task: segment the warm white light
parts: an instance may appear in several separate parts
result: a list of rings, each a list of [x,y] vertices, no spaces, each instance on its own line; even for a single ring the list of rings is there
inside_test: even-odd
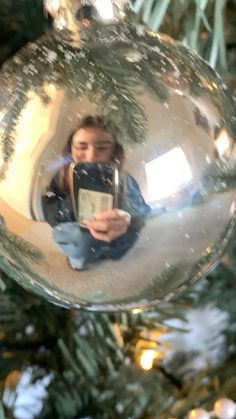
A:
[[[144,370],[148,370],[152,369],[154,360],[156,359],[157,355],[155,350],[151,349],[144,350],[140,357],[140,365]]]
[[[55,16],[58,11],[60,7],[60,0],[44,0],[44,6],[46,11],[53,16]]]
[[[60,0],[45,0],[45,6],[50,12],[53,11],[57,11],[60,7]]]
[[[220,419],[234,419],[236,414],[236,403],[235,403],[230,399],[226,398],[222,398],[218,400],[217,400],[214,405],[214,411],[213,409],[214,416],[215,416]]]
[[[210,419],[210,414],[205,410],[201,408],[198,408],[191,410],[188,416],[188,419]]]
[[[224,129],[222,129],[219,134],[215,142],[217,150],[220,156],[223,157],[224,154],[228,151],[229,151],[231,145],[231,141],[229,136],[226,130]]]
[[[183,150],[179,147],[175,147],[175,148],[153,160],[147,163],[146,163],[145,167],[147,179],[148,191],[148,198],[149,202],[154,202],[163,198],[169,196],[182,189],[182,187],[192,180],[193,177],[191,169],[185,154]]]
[[[100,17],[104,20],[112,20],[114,19],[114,15],[112,1],[110,0],[95,0],[94,3],[94,5],[97,10]]]
[[[135,308],[137,309],[133,309],[132,312],[134,314],[138,314],[143,312],[143,308]]]

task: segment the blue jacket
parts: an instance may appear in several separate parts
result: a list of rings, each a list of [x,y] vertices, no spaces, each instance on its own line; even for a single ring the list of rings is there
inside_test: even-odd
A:
[[[61,223],[75,221],[75,216],[73,210],[72,202],[70,194],[60,188],[57,174],[53,179],[47,191],[46,195],[43,199],[44,218],[53,227]],[[131,175],[127,174],[125,181],[127,185],[124,185],[124,181],[120,182],[118,198],[118,206],[119,208],[129,212],[131,216],[131,224],[129,228],[136,229],[138,232],[144,223],[146,218],[150,212],[150,208],[146,203],[141,193],[139,186],[135,180]]]
[[[144,224],[146,219],[150,212],[150,208],[146,203],[141,193],[139,186],[132,176],[131,177],[128,173],[125,180],[126,184],[125,186],[124,181],[119,184],[118,206],[119,208],[129,212],[131,216],[131,222],[126,233],[109,243],[104,242],[93,238],[88,230],[82,228],[85,241],[86,240],[93,240],[93,249],[101,254],[101,248],[104,256],[113,260],[118,260],[132,247],[139,237],[139,233]],[[59,224],[69,222],[76,222],[73,210],[72,201],[69,193],[61,190],[58,180],[58,174],[53,179],[46,195],[43,200],[44,213],[45,219],[52,227],[56,227]]]

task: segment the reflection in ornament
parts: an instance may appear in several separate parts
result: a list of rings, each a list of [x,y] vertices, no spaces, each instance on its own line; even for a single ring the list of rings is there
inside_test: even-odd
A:
[[[147,32],[122,19],[122,14],[115,12],[114,24],[104,24],[96,16],[86,21],[77,19],[73,1],[46,2],[53,10],[56,22],[64,20],[57,28],[25,48],[3,67],[0,78],[2,87],[1,101],[0,186],[0,211],[6,226],[0,228],[1,235],[7,244],[11,239],[11,247],[0,247],[4,259],[3,268],[8,274],[14,265],[16,280],[22,285],[61,305],[94,310],[143,309],[175,295],[215,267],[232,233],[234,225],[235,174],[235,125],[234,104],[223,82],[205,62],[185,47],[164,35]],[[132,247],[118,260],[104,259],[109,243],[100,258],[92,263],[88,270],[78,271],[71,269],[65,255],[52,239],[52,227],[45,221],[43,204],[49,185],[62,164],[70,162],[64,159],[63,150],[72,131],[85,115],[101,115],[112,130],[116,128],[116,138],[124,156],[123,173],[129,174],[140,193],[151,209],[151,214],[143,219]],[[23,265],[18,258],[19,242],[21,238],[20,257],[26,244],[38,258],[26,258]],[[136,217],[132,213],[131,226]],[[132,196],[132,186],[128,191]]]
[[[145,166],[146,174],[147,178],[148,198],[149,202],[155,202],[162,199],[175,194],[186,186],[191,184],[193,179],[193,175],[192,171],[185,154],[181,147],[174,147],[174,148],[149,162]],[[165,179],[160,185],[156,184],[156,179]]]
[[[215,141],[216,148],[218,153],[221,158],[229,157],[231,150],[233,147],[233,143],[232,139],[229,135],[227,131],[225,129],[221,129],[216,136]]]

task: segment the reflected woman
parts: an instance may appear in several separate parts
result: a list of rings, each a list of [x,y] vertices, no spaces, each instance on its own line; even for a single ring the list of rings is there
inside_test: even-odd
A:
[[[67,257],[71,268],[80,270],[87,268],[88,263],[105,257],[114,260],[120,259],[133,245],[139,237],[139,233],[151,208],[146,204],[136,181],[123,169],[124,161],[124,151],[122,145],[118,143],[114,130],[101,116],[93,116],[89,115],[83,118],[70,137],[64,151],[64,158],[65,164],[54,177],[43,200],[44,214],[46,220],[53,228],[53,239]],[[69,176],[70,162],[112,162],[117,165],[120,177],[118,199],[118,208],[95,213],[93,220],[84,220],[83,224],[88,228],[81,228],[76,221],[72,203]]]

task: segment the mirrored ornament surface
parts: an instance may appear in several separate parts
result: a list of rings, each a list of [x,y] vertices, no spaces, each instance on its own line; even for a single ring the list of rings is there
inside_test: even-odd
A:
[[[178,293],[215,267],[234,229],[235,171],[235,113],[234,104],[223,82],[205,62],[182,45],[162,35],[142,32],[124,24],[120,27],[87,29],[85,45],[79,49],[60,39],[57,32],[51,32],[23,50],[4,66],[1,75],[1,120],[0,213],[4,221],[0,224],[1,240],[2,269],[9,273],[23,286],[58,304],[69,307],[108,311],[150,307]]]

